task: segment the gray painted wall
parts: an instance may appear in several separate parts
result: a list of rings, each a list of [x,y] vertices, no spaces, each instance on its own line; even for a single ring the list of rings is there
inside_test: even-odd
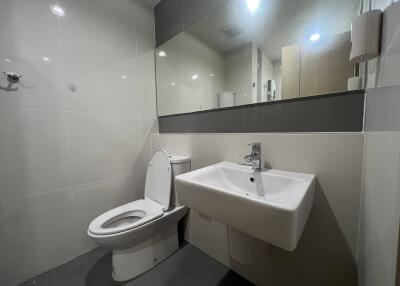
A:
[[[383,23],[382,47],[381,56],[377,61],[379,74],[377,75],[379,88],[369,89],[366,94],[365,132],[363,178],[363,189],[361,203],[359,245],[358,257],[360,286],[395,286],[397,260],[399,232],[400,180],[400,79],[400,69],[399,62],[400,46],[395,44],[400,40],[400,5],[399,1],[391,9],[384,12]],[[373,8],[383,8],[390,7],[392,1],[384,0],[373,0]]]
[[[318,183],[313,209],[297,248],[294,252],[288,252],[248,237],[248,243],[239,246],[235,243],[234,254],[229,248],[231,238],[235,239],[236,235],[228,226],[191,210],[187,227],[186,238],[189,242],[257,285],[290,286],[357,286],[357,273],[355,259],[357,246],[363,141],[363,133],[330,133],[296,134],[282,133],[278,134],[260,133],[258,134],[161,134],[152,136],[152,149],[163,148],[171,154],[190,156],[192,160],[192,168],[196,169],[222,161],[240,162],[249,151],[247,144],[253,142],[262,142],[262,159],[266,166],[284,170],[311,173],[316,175]],[[248,266],[241,263],[251,252],[256,252],[255,258]]]

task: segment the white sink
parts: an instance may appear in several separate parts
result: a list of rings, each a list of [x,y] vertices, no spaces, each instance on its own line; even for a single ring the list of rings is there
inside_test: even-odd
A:
[[[267,169],[255,173],[250,167],[228,162],[223,162],[177,176],[175,180],[179,202],[184,205],[252,236],[289,251],[293,251],[296,247],[312,208],[315,189],[314,182],[315,175]]]

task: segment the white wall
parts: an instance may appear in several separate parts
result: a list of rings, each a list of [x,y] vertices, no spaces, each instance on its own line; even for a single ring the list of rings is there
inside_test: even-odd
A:
[[[241,265],[230,256],[228,240],[231,234],[226,225],[191,211],[186,239],[197,247],[257,285],[285,286],[290,285],[316,285],[320,286],[357,285],[355,258],[357,243],[363,142],[363,133],[303,134],[276,134],[261,133],[257,134],[156,134],[152,136],[152,149],[164,148],[171,154],[191,156],[193,170],[225,160],[239,163],[249,151],[247,144],[253,142],[262,142],[262,159],[265,164],[278,169],[301,172],[312,173],[317,176],[317,189],[313,209],[297,248],[294,252],[288,252],[266,244],[260,246],[258,259],[250,266]],[[252,244],[237,251],[245,254],[252,249]]]
[[[361,203],[359,245],[358,258],[360,286],[374,286],[378,285],[395,286],[396,266],[398,248],[399,222],[400,164],[400,119],[399,115],[400,105],[400,56],[399,38],[400,34],[400,23],[399,18],[400,4],[396,3],[397,9],[391,11],[387,10],[384,14],[382,50],[381,57],[378,61],[380,65],[377,76],[379,88],[369,89],[366,95],[364,160],[363,169],[363,190]],[[392,2],[387,0],[377,1],[373,0],[373,8],[383,9]]]
[[[235,105],[239,105],[248,104],[255,102],[252,93],[252,47],[251,43],[246,45],[225,54],[226,64],[226,90],[235,92]]]
[[[196,111],[218,108],[218,93],[225,90],[225,67],[224,56],[212,48],[186,32],[182,32],[171,40],[164,44],[157,50],[166,52],[167,56],[162,58],[157,56],[157,61],[158,115],[164,115]],[[198,79],[192,79],[192,75],[197,75]]]
[[[280,100],[281,96],[280,97],[281,91],[281,61],[277,60],[278,61],[272,61],[266,54],[264,50],[263,52],[262,73],[262,84],[261,91],[262,95],[261,98],[263,99],[263,95],[266,98],[264,87],[268,80],[272,79],[275,83],[276,92],[275,97],[276,100]]]
[[[42,0],[0,1],[0,70],[23,73],[22,83],[15,92],[0,91],[0,285],[15,285],[42,272],[61,264],[95,247],[86,234],[88,223],[99,214],[116,206],[142,196],[145,168],[150,152],[149,137],[156,119],[154,55],[154,19],[152,10],[132,0],[100,1],[79,0],[59,1],[65,10],[65,17],[59,18],[51,13],[49,7],[52,1]],[[8,84],[3,77],[0,81],[0,88]],[[74,92],[70,92],[70,86],[76,87]]]
[[[282,86],[281,88],[282,80],[282,71],[281,73],[282,67],[282,62],[280,61],[274,61],[274,76],[273,74],[276,84],[276,99],[279,100],[281,99],[281,94]]]

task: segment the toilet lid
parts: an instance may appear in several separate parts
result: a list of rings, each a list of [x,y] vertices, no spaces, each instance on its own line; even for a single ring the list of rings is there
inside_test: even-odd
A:
[[[171,180],[172,174],[171,169],[171,165],[170,160],[166,151],[164,150],[157,150],[153,155],[148,165],[147,170],[145,186],[145,197],[155,201],[162,205],[164,211],[168,209],[170,202]]]

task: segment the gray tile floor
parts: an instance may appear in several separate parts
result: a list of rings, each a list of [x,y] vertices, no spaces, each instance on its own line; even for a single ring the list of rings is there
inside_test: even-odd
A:
[[[53,269],[19,285],[22,286],[114,286],[118,285],[131,286],[200,286],[249,286],[254,284],[249,282],[212,258],[197,249],[189,244],[185,244],[178,251],[155,267],[137,278],[123,283],[114,281],[111,277],[111,251],[98,248],[71,261],[59,267]]]

